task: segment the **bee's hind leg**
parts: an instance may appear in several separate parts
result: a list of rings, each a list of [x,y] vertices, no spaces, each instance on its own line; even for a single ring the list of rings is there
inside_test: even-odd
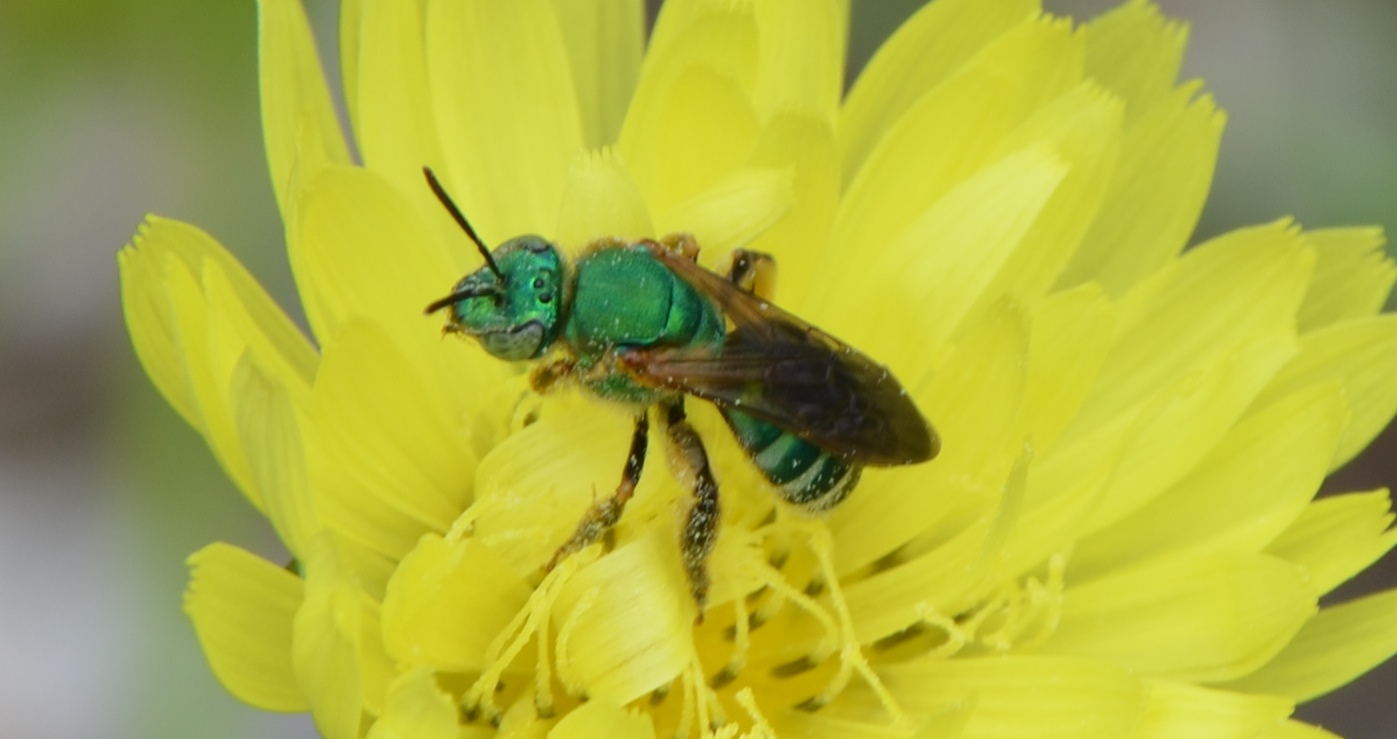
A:
[[[720,505],[717,485],[713,477],[706,452],[699,436],[687,420],[682,399],[667,402],[662,406],[673,463],[682,467],[681,477],[692,484],[694,500],[687,516],[681,537],[681,555],[701,621],[710,582],[706,562],[717,540],[720,520]]]
[[[735,248],[729,258],[729,263],[724,273],[732,284],[763,299],[769,300],[774,293],[777,270],[776,258],[767,253]]]
[[[626,504],[633,495],[642,473],[647,450],[649,424],[647,411],[642,410],[636,417],[630,449],[620,483],[614,495],[607,499],[595,502],[587,511],[571,538],[556,551],[545,568],[550,571],[566,557],[589,546],[603,536],[620,520]]]

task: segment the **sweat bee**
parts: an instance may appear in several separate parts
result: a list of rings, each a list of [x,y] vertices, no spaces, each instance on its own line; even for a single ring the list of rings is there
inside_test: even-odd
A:
[[[692,594],[702,615],[709,582],[705,561],[716,543],[720,515],[719,493],[702,441],[686,418],[683,399],[690,395],[714,403],[747,456],[785,501],[816,511],[835,506],[851,492],[864,465],[893,466],[929,461],[939,451],[940,439],[890,372],[857,350],[769,302],[765,295],[776,265],[769,255],[737,249],[724,276],[697,265],[697,242],[683,233],[655,240],[601,239],[570,261],[549,241],[538,235],[515,236],[489,251],[431,171],[423,168],[430,188],[480,251],[486,265],[460,279],[448,295],[427,305],[427,315],[449,309],[445,331],[473,337],[493,356],[510,361],[540,361],[530,379],[538,393],[567,380],[597,397],[634,406],[634,431],[617,492],[591,505],[569,540],[558,549],[548,567],[597,540],[619,521],[643,474],[652,408],[678,461],[691,473],[693,499],[679,543]]]

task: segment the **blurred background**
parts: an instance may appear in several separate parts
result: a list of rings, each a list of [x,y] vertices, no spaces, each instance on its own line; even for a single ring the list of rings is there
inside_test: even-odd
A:
[[[180,606],[186,556],[212,540],[227,540],[268,555],[278,550],[270,531],[217,470],[201,440],[180,421],[147,382],[129,346],[120,311],[115,254],[148,211],[198,224],[232,250],[294,315],[296,306],[261,146],[257,97],[255,2],[190,2],[186,0],[0,0],[0,593],[0,733],[5,737],[314,737],[306,717],[269,715],[244,707],[220,689],[208,670]],[[1290,214],[1309,227],[1351,224],[1397,225],[1397,8],[1389,0],[1158,0],[1167,13],[1193,23],[1185,77],[1203,77],[1230,118],[1214,185],[1198,238]],[[1337,694],[1300,708],[1299,716],[1355,739],[1397,736],[1396,668],[1388,666]],[[855,0],[851,65],[855,69],[921,0]],[[1397,482],[1397,442],[1387,437],[1327,485],[1334,489],[1364,489]],[[328,59],[334,59],[335,2],[307,0]],[[1344,588],[1341,598],[1397,584],[1393,561]],[[1051,11],[1087,18],[1113,4],[1103,0],[1044,0]]]

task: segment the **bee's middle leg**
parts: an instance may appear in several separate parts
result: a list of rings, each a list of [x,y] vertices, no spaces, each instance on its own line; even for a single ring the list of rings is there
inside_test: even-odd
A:
[[[682,559],[701,621],[710,582],[706,562],[717,541],[720,521],[720,505],[717,485],[713,477],[706,452],[699,436],[687,420],[681,399],[666,403],[662,408],[666,425],[667,437],[671,447],[671,458],[684,469],[692,483],[694,500],[687,517],[681,539]]]
[[[550,571],[566,557],[589,546],[600,538],[620,520],[626,504],[632,497],[642,474],[648,443],[648,412],[643,410],[636,418],[629,452],[620,483],[614,495],[609,498],[596,502],[589,508],[570,539],[557,550],[545,568]]]

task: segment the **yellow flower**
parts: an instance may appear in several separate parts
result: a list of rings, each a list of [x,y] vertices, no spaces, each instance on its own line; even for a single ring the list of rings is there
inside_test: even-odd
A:
[[[1320,737],[1325,731],[1287,720],[1295,704],[1339,687],[1397,650],[1396,592],[1320,609],[1316,600],[1394,546],[1386,490],[1312,499],[1323,477],[1358,453],[1397,411],[1397,317],[1378,313],[1397,274],[1374,229],[1304,231],[1287,220],[1233,232],[1184,251],[1211,179],[1223,118],[1196,82],[1176,82],[1185,31],[1136,1],[1081,26],[1042,14],[1035,0],[935,0],[893,36],[841,100],[848,0],[675,0],[666,4],[644,53],[640,0],[343,2],[342,70],[358,165],[337,123],[304,14],[296,0],[261,0],[261,82],[268,160],[313,345],[220,245],[192,226],[152,217],[120,257],[127,324],[145,369],[296,556],[290,569],[221,543],[195,553],[186,605],[214,673],[237,698],[270,711],[310,711],[326,737],[789,735],[811,736]],[[694,233],[708,265],[739,244],[775,254],[783,273],[778,302],[890,366],[943,436],[941,457],[914,467],[867,470],[857,491],[826,518],[809,519],[778,505],[710,408],[690,403],[719,478],[725,508],[704,621],[697,626],[675,536],[689,496],[677,480],[653,463],[608,547],[590,546],[545,575],[542,568],[593,499],[615,488],[629,436],[626,416],[576,394],[533,397],[522,374],[468,342],[444,339],[420,310],[481,261],[420,178],[432,165],[489,242],[537,231],[573,253],[595,238]]]

